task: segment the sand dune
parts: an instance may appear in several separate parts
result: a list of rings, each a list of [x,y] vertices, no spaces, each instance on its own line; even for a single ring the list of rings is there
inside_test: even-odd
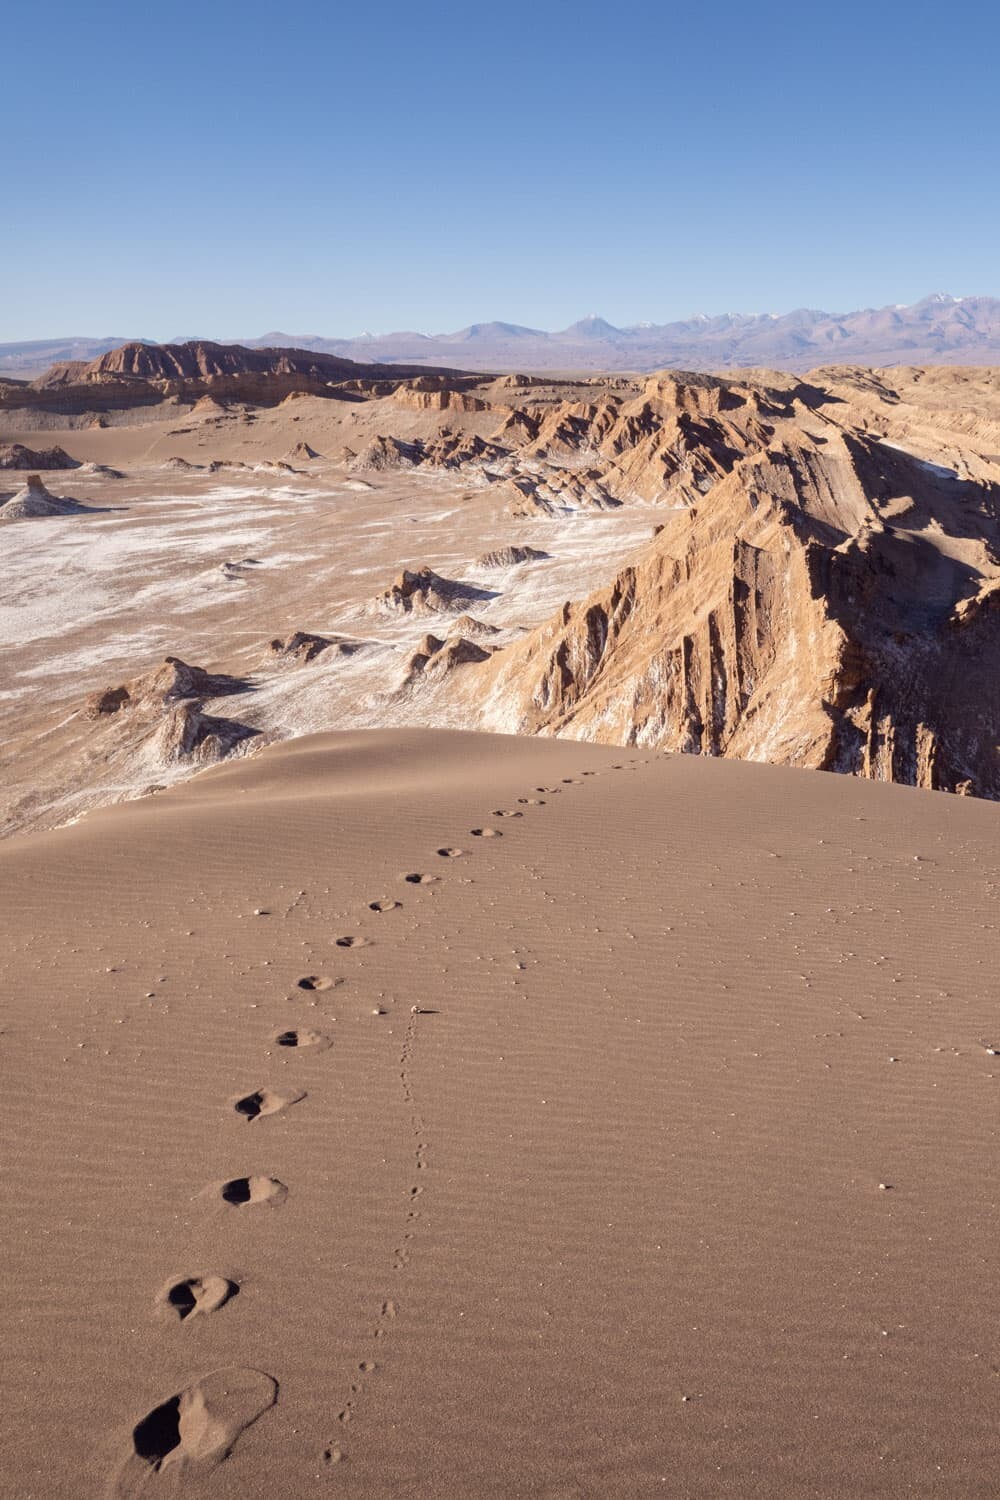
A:
[[[995,1490],[996,1368],[989,1295],[998,1255],[991,1153],[996,1132],[995,933],[1000,811],[994,805],[814,773],[564,743],[404,730],[305,738],[220,767],[166,793],[0,846],[0,911],[9,993],[4,1029],[4,1461],[0,1493],[21,1500],[76,1496],[405,1496],[991,1496]]]

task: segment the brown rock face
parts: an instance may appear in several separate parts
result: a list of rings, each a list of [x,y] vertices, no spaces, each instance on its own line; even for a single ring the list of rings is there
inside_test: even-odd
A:
[[[159,761],[168,763],[193,760],[210,765],[228,756],[239,745],[257,736],[258,730],[237,721],[205,714],[201,704],[191,701],[180,702],[168,712],[153,734],[148,746]]]
[[[236,747],[256,736],[259,731],[238,721],[206,714],[203,707],[206,699],[228,697],[246,691],[249,685],[244,679],[209,672],[169,656],[159,668],[115,687],[109,687],[89,696],[84,707],[85,716],[96,723],[105,721],[115,749],[134,756],[141,752],[155,763],[167,764],[191,759],[208,764],[231,753]]]
[[[420,445],[403,441],[394,437],[378,435],[351,461],[351,468],[360,471],[387,471],[413,467],[421,460],[422,452]]]
[[[203,341],[192,341],[174,345],[124,344],[88,362],[72,361],[54,365],[31,383],[0,383],[0,408],[29,407],[68,412],[119,409],[155,404],[172,397],[193,403],[206,396],[222,401],[233,399],[274,405],[296,392],[345,399],[358,390],[391,392],[399,382],[423,374],[423,366],[382,364],[369,366],[333,355],[298,349],[254,348]],[[460,371],[441,372],[460,377]]]
[[[293,659],[301,663],[309,663],[333,644],[333,639],[301,631],[296,631],[285,639],[275,638],[270,643],[270,651],[273,655]]]
[[[80,467],[79,462],[68,455],[61,447],[55,446],[41,450],[32,450],[19,443],[12,444],[0,444],[0,469],[42,471],[76,469]]]
[[[324,653],[344,657],[353,655],[364,648],[365,641],[345,638],[341,636],[327,637],[303,631],[296,631],[285,638],[277,638],[270,641],[268,650],[272,660],[276,658],[294,665],[308,664]]]
[[[392,585],[372,602],[371,608],[374,612],[408,614],[413,613],[454,612],[463,610],[472,602],[493,597],[490,592],[455,580],[446,579],[426,565],[416,570],[405,569],[397,576]]]
[[[686,434],[684,449],[662,443],[663,424],[634,409],[629,417],[648,427],[646,460],[664,478],[682,450],[686,464],[673,470],[672,494],[690,507],[671,516],[642,555],[590,599],[565,605],[553,619],[473,672],[475,697],[488,700],[487,726],[826,769],[925,787],[1000,797],[1000,522],[1000,485],[969,480],[880,440],[857,416],[838,427],[834,403],[819,422],[798,390],[789,402],[778,394],[715,381],[693,388],[664,377],[649,383],[675,407],[669,430]],[[620,412],[601,442],[616,442],[625,430]]]
[[[483,553],[475,559],[476,566],[489,569],[500,569],[547,558],[549,554],[539,549],[526,545],[509,545]]]
[[[443,385],[433,384],[426,378],[399,386],[393,394],[394,401],[404,409],[420,411],[437,411],[450,410],[464,412],[483,412],[491,409],[488,402],[467,393]]]
[[[128,689],[123,685],[113,688],[108,688],[94,693],[88,698],[85,710],[87,717],[91,719],[96,719],[102,716],[115,714],[131,700]]]

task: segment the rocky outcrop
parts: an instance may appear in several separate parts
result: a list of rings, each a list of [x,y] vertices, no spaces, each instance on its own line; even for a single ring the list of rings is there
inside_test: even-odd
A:
[[[130,703],[130,695],[127,687],[123,685],[109,687],[91,694],[85,705],[85,714],[90,720],[115,714]]]
[[[56,496],[49,492],[38,474],[30,474],[23,488],[5,498],[0,494],[0,521],[7,522],[29,519],[84,514],[93,509],[68,496]]]
[[[456,633],[443,640],[431,634],[426,635],[407,659],[403,682],[404,687],[413,685],[421,679],[442,679],[457,667],[487,661],[497,647],[487,646],[460,634]]]
[[[126,478],[124,472],[110,466],[94,462],[88,462],[80,467],[79,472],[81,476],[93,476],[105,479],[118,480]]]
[[[404,684],[410,684],[422,674],[431,658],[444,646],[444,640],[428,632],[421,640],[407,658],[404,675]]]
[[[724,459],[728,466],[697,503],[671,516],[644,553],[589,599],[565,605],[551,620],[473,671],[465,686],[475,701],[486,701],[483,726],[826,769],[932,788],[1000,797],[1000,607],[1000,485],[964,482],[864,433],[801,420],[801,410],[767,411],[771,398],[758,392],[738,399],[760,424],[757,451]],[[709,388],[708,411],[697,398],[699,423],[729,420],[732,395]],[[696,469],[721,453],[714,427]]]
[[[466,392],[419,380],[397,387],[393,394],[393,401],[405,410],[424,411],[438,411],[451,410],[465,413],[484,412],[492,409],[488,402]]]
[[[512,518],[531,518],[571,513],[578,511],[615,509],[622,503],[608,488],[599,469],[593,468],[582,471],[535,463],[531,469],[516,464],[505,477],[503,492],[510,497],[505,510]]]
[[[340,656],[351,656],[364,647],[364,642],[339,636],[327,637],[303,631],[296,631],[284,638],[271,639],[268,649],[271,659],[297,665],[309,664],[325,652]]]
[[[226,405],[210,395],[205,395],[197,399],[190,411],[190,417],[196,419],[216,419],[226,417],[229,413]]]
[[[499,628],[468,614],[463,614],[454,621],[453,631],[457,634],[474,639],[488,639],[501,633]]]
[[[419,461],[429,467],[453,470],[468,468],[485,471],[491,465],[503,464],[509,456],[503,448],[473,432],[456,431],[448,427],[440,427],[438,431],[419,446]]]
[[[544,551],[527,545],[508,545],[482,554],[475,559],[475,566],[486,569],[501,569],[539,560],[547,559],[550,555]]]
[[[353,470],[379,472],[411,468],[421,461],[423,455],[420,444],[407,442],[391,436],[378,435],[352,460],[350,466]]]
[[[424,366],[404,364],[365,365],[333,355],[294,348],[250,348],[204,341],[191,341],[179,344],[156,345],[128,342],[87,362],[73,360],[55,365],[31,382],[0,382],[0,409],[27,407],[67,413],[97,412],[151,405],[173,398],[193,404],[206,395],[220,402],[234,400],[274,406],[295,392],[342,400],[355,398],[355,391],[380,386],[384,394],[392,391],[396,385],[425,373]],[[440,373],[461,378],[461,372],[450,370]]]
[[[216,763],[258,736],[259,731],[241,722],[206,714],[198,702],[181,702],[168,711],[152,735],[146,748],[155,760],[166,765],[178,762],[194,762],[206,765]]]
[[[48,471],[78,469],[82,466],[60,447],[56,446],[40,450],[33,450],[19,443],[0,444],[0,470],[17,470]]]
[[[372,601],[370,608],[373,613],[414,614],[461,612],[472,602],[494,598],[492,592],[458,581],[444,578],[426,565],[416,570],[404,569],[386,590]]]
[[[260,731],[240,721],[205,713],[206,700],[231,697],[249,691],[250,685],[245,679],[210,672],[171,656],[159,668],[113,687],[107,687],[91,694],[84,704],[83,715],[114,738],[107,753],[124,752],[163,765],[189,761],[205,764],[219,760],[255,738]]]
[[[487,646],[462,636],[452,636],[446,640],[440,650],[433,654],[426,668],[426,675],[430,677],[441,677],[449,673],[457,667],[487,661],[497,648]]]

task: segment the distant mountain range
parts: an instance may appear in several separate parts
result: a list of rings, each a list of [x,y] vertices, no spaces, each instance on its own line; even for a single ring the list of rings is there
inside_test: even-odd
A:
[[[482,371],[610,370],[643,372],[665,367],[705,370],[762,366],[799,372],[826,364],[1000,364],[1000,299],[983,296],[960,298],[937,292],[916,303],[838,314],[801,308],[787,314],[728,314],[696,317],[667,324],[641,324],[620,328],[593,314],[555,333],[502,322],[477,323],[452,333],[429,335],[410,331],[342,338],[274,332],[239,341],[249,348],[298,348],[369,363],[394,362]],[[123,338],[65,339],[0,345],[0,375],[19,378],[35,376],[51,364],[71,360],[91,360],[127,341]]]

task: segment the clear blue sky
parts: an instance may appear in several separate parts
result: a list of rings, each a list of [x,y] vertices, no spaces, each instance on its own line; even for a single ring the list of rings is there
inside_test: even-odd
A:
[[[438,332],[492,317],[552,329],[594,311],[619,324],[730,310],[783,311],[802,305],[837,310],[915,300],[929,291],[1000,293],[1000,118],[997,71],[1000,23],[996,1],[758,1],[544,0],[503,6],[480,0],[203,0],[192,8],[134,0],[8,0],[3,18],[3,221],[0,225],[0,341],[71,334],[250,336],[272,330],[345,334],[406,328]]]

